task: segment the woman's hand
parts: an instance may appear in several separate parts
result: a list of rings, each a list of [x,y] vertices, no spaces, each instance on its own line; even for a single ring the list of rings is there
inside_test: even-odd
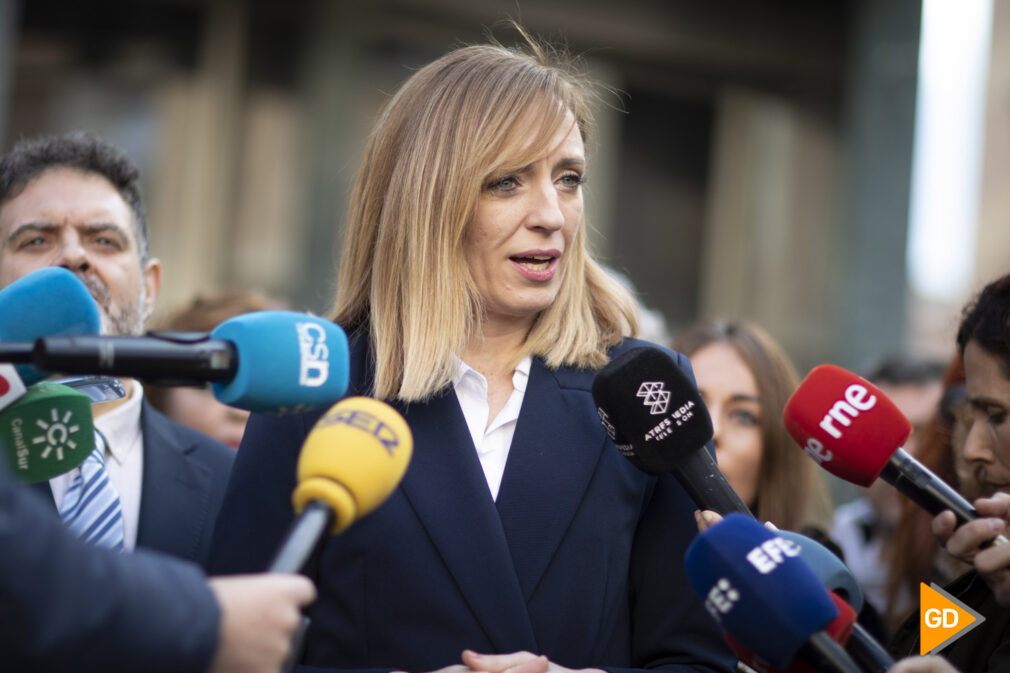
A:
[[[463,662],[473,671],[480,671],[484,673],[572,673],[573,669],[566,668],[549,661],[545,656],[523,651],[509,654],[495,655],[484,655],[466,649],[462,655]],[[580,669],[585,673],[604,673],[599,669]]]
[[[694,514],[699,533],[703,532],[709,527],[721,521],[723,517],[719,514],[711,510],[695,510]]]
[[[993,497],[977,499],[974,504],[981,518],[956,527],[956,520],[952,512],[945,511],[933,519],[932,530],[947,552],[959,559],[973,564],[977,572],[986,581],[1000,606],[1010,607],[1010,544],[994,544],[988,547],[982,547],[994,541],[998,535],[1006,535],[1010,513],[1010,494],[997,493]]]
[[[695,510],[694,514],[699,533],[716,524],[723,520],[723,516],[716,512],[711,510]],[[779,531],[778,527],[770,521],[766,521],[763,525],[771,531]]]

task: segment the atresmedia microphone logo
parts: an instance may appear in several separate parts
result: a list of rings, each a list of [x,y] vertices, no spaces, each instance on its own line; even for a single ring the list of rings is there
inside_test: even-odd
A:
[[[659,415],[664,414],[668,411],[671,397],[670,391],[666,390],[664,381],[645,381],[640,386],[635,396],[642,399],[642,404],[649,409],[651,415]],[[688,400],[666,418],[646,433],[644,437],[645,441],[662,440],[673,432],[674,425],[679,428],[685,422],[690,420],[693,416],[692,410],[695,405],[692,400]]]

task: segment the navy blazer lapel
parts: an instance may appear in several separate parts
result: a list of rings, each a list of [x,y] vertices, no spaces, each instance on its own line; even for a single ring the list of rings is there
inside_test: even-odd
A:
[[[402,484],[402,488],[488,638],[500,652],[538,651],[531,622],[504,534],[470,435],[454,392],[449,389],[428,403],[399,407],[414,435],[414,453]]]
[[[592,373],[567,370],[549,371],[539,358],[534,358],[497,502],[502,523],[525,599],[529,600],[576,512],[605,446],[606,436],[597,420],[590,390]]]
[[[214,522],[209,522],[210,490],[209,484],[213,476],[208,467],[190,459],[189,454],[197,447],[178,435],[166,419],[144,400],[141,418],[141,424],[144,446],[143,469],[140,513],[137,536],[137,546],[159,550],[186,558],[197,559],[202,531]]]

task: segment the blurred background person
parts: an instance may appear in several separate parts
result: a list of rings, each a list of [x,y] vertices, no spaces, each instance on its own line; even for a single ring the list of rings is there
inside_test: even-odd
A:
[[[795,369],[782,349],[763,328],[749,321],[702,321],[691,326],[675,339],[672,347],[688,356],[692,364],[699,389],[712,418],[717,463],[730,484],[759,520],[772,522],[778,527],[799,532],[813,528],[825,531],[831,520],[831,501],[820,469],[809,459],[788,434],[782,421],[782,414],[786,401],[800,383]]]
[[[171,419],[211,436],[234,449],[238,448],[250,412],[221,403],[214,397],[210,384],[201,387],[179,386],[163,386],[148,384],[144,388],[149,402]],[[198,295],[188,304],[157,323],[155,329],[168,331],[209,332],[225,320],[248,312],[288,308],[281,301],[253,291],[245,290],[234,290]]]
[[[782,416],[786,402],[799,384],[797,373],[785,352],[763,328],[750,321],[707,320],[693,324],[674,341],[673,348],[689,356],[701,395],[711,415],[714,433],[713,440],[719,467],[733,488],[758,519],[808,536],[842,556],[841,550],[827,532],[832,520],[832,504],[824,471],[802,451],[785,429]],[[867,601],[858,615],[860,623],[880,640],[886,640],[886,629],[877,608]]]
[[[871,602],[881,615],[893,615],[906,611],[918,595],[918,584],[913,593],[888,596],[887,588],[889,561],[904,498],[892,485],[880,478],[856,498],[836,508],[830,535],[841,547],[846,562],[863,588],[866,599]],[[936,360],[895,354],[883,357],[862,375],[879,388],[912,424],[912,433],[903,448],[911,455],[919,458],[919,446],[930,422],[934,417],[943,389],[942,379],[944,364]]]

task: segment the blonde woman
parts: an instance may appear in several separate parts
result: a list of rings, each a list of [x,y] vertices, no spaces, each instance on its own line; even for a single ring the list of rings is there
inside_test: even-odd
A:
[[[380,508],[325,545],[309,573],[319,587],[302,663],[338,669],[459,670],[525,673],[606,667],[623,669],[728,670],[734,661],[685,579],[682,555],[696,531],[691,501],[673,479],[647,477],[624,459],[600,427],[590,391],[594,375],[609,359],[642,342],[625,337],[636,329],[632,299],[587,255],[583,200],[590,121],[584,88],[569,68],[555,64],[531,40],[527,53],[492,45],[459,48],[415,73],[388,102],[372,133],[356,180],[345,235],[333,316],[351,338],[351,392],[386,399],[402,412],[414,435],[414,456],[401,486]],[[320,413],[278,418],[252,416],[218,525],[213,565],[222,572],[264,568],[294,517],[290,502],[299,447]]]

